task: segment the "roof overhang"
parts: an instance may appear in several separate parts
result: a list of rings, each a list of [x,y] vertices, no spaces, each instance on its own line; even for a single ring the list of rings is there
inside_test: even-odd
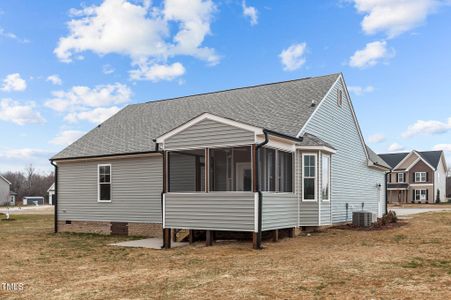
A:
[[[165,140],[198,123],[205,120],[210,120],[218,122],[223,124],[232,126],[253,132],[256,135],[263,134],[263,129],[255,126],[240,122],[230,119],[222,117],[209,113],[203,113],[198,116],[173,129],[158,137],[157,136],[156,142],[160,144],[160,143],[164,143]]]
[[[391,170],[389,167],[383,166],[376,163],[368,159],[367,161],[368,163],[368,167],[374,168],[380,170],[387,171],[387,172]]]
[[[320,151],[327,152],[333,154],[335,154],[337,151],[334,149],[330,147],[326,146],[296,146],[296,149],[300,150],[313,151]]]
[[[11,185],[11,182],[10,182],[4,177],[0,175],[0,179],[2,179],[7,183],[10,185]]]

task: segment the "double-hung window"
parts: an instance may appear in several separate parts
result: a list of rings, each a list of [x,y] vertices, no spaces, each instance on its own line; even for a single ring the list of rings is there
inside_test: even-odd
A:
[[[316,158],[316,154],[303,154],[303,182],[302,187],[303,185],[303,200],[310,201],[316,201]]]
[[[403,183],[405,182],[404,173],[398,173],[397,175],[398,183]]]
[[[426,172],[416,172],[415,175],[415,182],[425,182],[427,181],[427,177]]]
[[[98,165],[98,201],[101,202],[111,202],[111,165],[109,164],[100,164],[102,165]]]

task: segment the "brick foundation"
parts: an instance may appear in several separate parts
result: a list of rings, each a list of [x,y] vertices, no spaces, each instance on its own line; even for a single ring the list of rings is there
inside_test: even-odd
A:
[[[128,223],[128,232],[129,236],[138,236],[153,237],[157,237],[162,238],[162,228],[161,224],[136,223]]]
[[[96,221],[74,221],[58,220],[58,232],[88,233],[93,233],[97,234],[110,235],[112,232],[112,222]],[[161,224],[137,223],[124,223],[129,226],[127,231],[129,236],[157,237],[162,237],[162,228]]]

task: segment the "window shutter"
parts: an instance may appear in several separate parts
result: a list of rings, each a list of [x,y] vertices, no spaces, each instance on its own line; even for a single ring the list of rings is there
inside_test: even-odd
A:
[[[415,172],[411,174],[413,175],[412,179],[412,182],[415,182],[416,177],[416,173]]]
[[[430,181],[429,180],[429,172],[426,172],[426,182]]]
[[[412,201],[415,201],[415,195],[416,193],[414,188],[412,191]]]
[[[398,176],[399,172],[396,176],[396,182],[399,183],[399,174]]]
[[[429,198],[428,196],[429,192],[429,190],[426,190],[426,202],[428,202]]]

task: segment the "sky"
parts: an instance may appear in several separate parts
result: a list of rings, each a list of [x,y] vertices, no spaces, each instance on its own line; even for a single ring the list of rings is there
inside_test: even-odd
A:
[[[368,145],[379,153],[415,150],[446,150],[447,164],[451,164],[451,0],[341,0],[318,1],[196,0],[134,1],[130,0],[70,1],[0,1],[0,172],[23,170],[29,163],[43,173],[52,171],[49,158],[128,104],[232,88],[342,72],[349,90],[363,134]]]

